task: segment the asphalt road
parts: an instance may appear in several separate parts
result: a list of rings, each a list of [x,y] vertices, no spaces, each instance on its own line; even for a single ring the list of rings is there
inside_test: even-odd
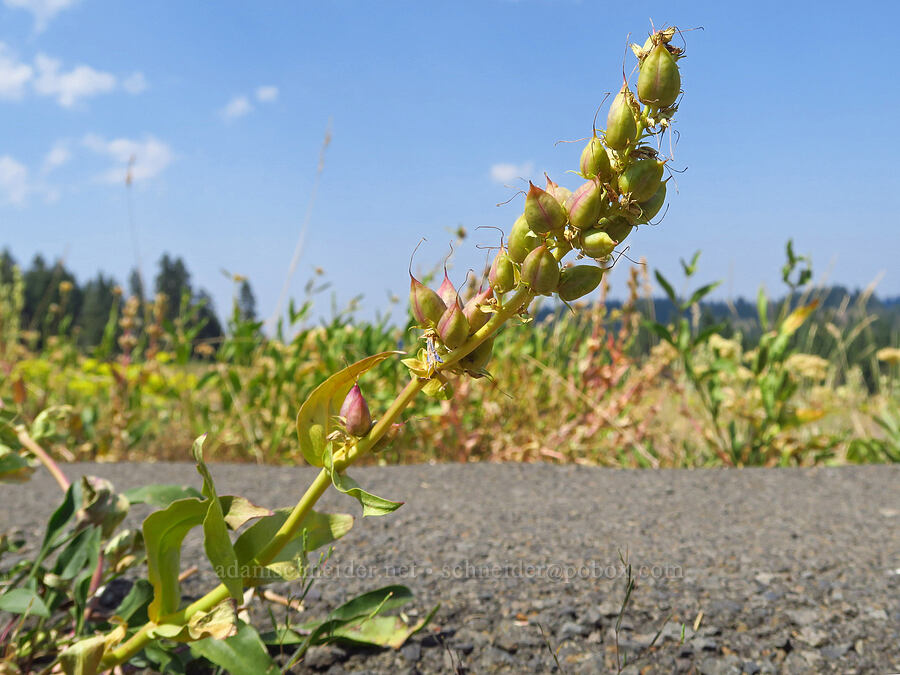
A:
[[[625,672],[772,673],[900,673],[900,465],[798,469],[624,471],[574,466],[468,464],[360,468],[350,472],[367,490],[406,503],[396,513],[380,518],[358,518],[353,530],[340,542],[305,604],[310,615],[319,616],[356,593],[393,583],[404,583],[415,592],[412,616],[442,602],[431,631],[418,635],[400,651],[363,652],[337,647],[313,649],[300,672],[551,672],[556,666],[553,650],[564,673],[615,672],[615,623],[625,586],[619,554],[627,552],[638,582],[618,636],[619,655],[635,661]],[[211,467],[220,494],[242,494],[268,508],[294,503],[315,474],[310,469],[215,464]],[[48,475],[38,472],[30,483],[0,487],[0,532],[17,524],[35,545],[60,493]],[[200,478],[191,464],[66,464],[63,471],[72,478],[88,473],[107,477],[120,489],[165,481],[200,486]],[[332,490],[321,500],[320,509],[361,514],[357,502]],[[183,585],[186,595],[199,595],[214,582],[211,572],[204,570]],[[201,560],[199,540],[187,541],[185,565]],[[647,647],[668,616],[661,635],[652,649]]]

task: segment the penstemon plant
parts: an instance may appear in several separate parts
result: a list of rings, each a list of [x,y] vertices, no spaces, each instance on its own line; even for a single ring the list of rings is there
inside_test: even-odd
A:
[[[401,425],[403,411],[421,393],[441,400],[451,397],[454,380],[488,376],[495,334],[510,320],[528,321],[528,308],[537,296],[554,296],[569,304],[598,288],[617,248],[635,228],[658,216],[666,199],[666,158],[659,152],[659,139],[672,123],[682,87],[678,64],[684,51],[671,43],[677,32],[674,27],[653,32],[643,45],[631,45],[639,64],[635,92],[626,78],[610,107],[605,130],[595,130],[582,151],[577,173],[583,181],[573,192],[548,179],[543,189],[530,182],[523,210],[494,258],[484,287],[464,301],[446,276],[437,291],[410,275],[410,309],[423,344],[414,357],[391,350],[372,355],[337,372],[315,389],[299,409],[296,424],[302,457],[320,472],[293,508],[270,511],[237,496],[219,496],[203,457],[203,436],[194,443],[193,456],[202,479],[202,492],[156,485],[117,496],[108,484],[88,479],[67,488],[64,502],[54,514],[38,558],[5,581],[0,609],[23,617],[0,628],[5,638],[24,627],[27,615],[45,635],[51,608],[70,606],[69,618],[51,628],[59,646],[68,645],[56,658],[65,672],[94,673],[146,658],[160,640],[193,643],[192,652],[237,673],[241,662],[256,658],[253,672],[277,672],[257,632],[236,613],[248,590],[275,580],[304,578],[310,568],[307,554],[345,535],[352,524],[351,515],[318,513],[314,507],[330,486],[359,500],[365,517],[389,514],[402,504],[369,493],[346,473],[351,464],[385,447]],[[387,587],[348,602],[299,641],[295,659],[311,644],[363,634],[367,624],[381,618],[374,615],[408,599],[404,587]],[[195,526],[203,529],[205,552],[221,583],[191,604],[181,605],[180,555],[183,538]],[[373,419],[359,381],[369,370],[399,355],[410,373],[409,380],[391,404]],[[141,545],[146,555],[148,580],[137,582],[112,616],[92,624],[89,601],[100,585],[130,567],[138,558]],[[112,537],[129,504],[143,501],[164,507],[145,519],[141,532]],[[416,625],[393,631],[384,643],[397,645],[428,622],[434,611]],[[60,603],[63,588],[72,595],[71,605]],[[46,568],[46,559],[57,551],[57,563]],[[255,519],[236,539],[230,534]]]

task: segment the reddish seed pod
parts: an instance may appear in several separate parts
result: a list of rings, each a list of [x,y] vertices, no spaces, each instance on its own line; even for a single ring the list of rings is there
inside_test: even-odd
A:
[[[454,301],[449,306],[442,316],[437,326],[437,331],[441,340],[448,349],[455,349],[464,343],[469,334],[469,324],[463,312],[458,303]]]
[[[542,245],[531,252],[522,264],[522,280],[537,294],[551,294],[556,288],[559,281],[559,267],[556,259],[546,246]]]
[[[604,272],[602,268],[592,265],[578,265],[564,269],[560,274],[559,284],[557,290],[560,299],[568,302],[573,301],[586,295],[596,289],[602,279]]]
[[[545,191],[556,199],[563,207],[571,196],[571,190],[560,186],[551,179],[545,173],[546,181]]]
[[[582,185],[573,193],[568,205],[569,223],[575,228],[581,230],[595,226],[600,217],[603,206],[606,200],[605,192],[598,179],[592,179]]]
[[[524,213],[529,228],[536,234],[543,235],[564,228],[566,221],[566,213],[559,201],[547,192],[530,183],[530,188],[526,198]]]
[[[608,154],[600,138],[595,133],[582,151],[580,162],[580,171],[583,177],[588,178],[599,178],[603,181],[607,182],[611,179],[613,174]]]
[[[372,425],[372,418],[367,404],[357,383],[348,392],[338,414],[345,420],[345,429],[351,435],[358,437],[365,436],[369,431]]]
[[[493,290],[489,287],[469,300],[463,308],[463,312],[468,322],[470,335],[481,329],[491,318],[491,314],[480,309],[480,306],[488,304],[493,294]]]
[[[516,263],[521,263],[530,251],[540,245],[540,239],[531,231],[523,214],[515,222],[509,234],[508,247],[508,254],[510,259]]]
[[[619,177],[618,184],[621,193],[629,195],[634,201],[641,202],[649,199],[654,196],[658,189],[663,175],[664,162],[649,158],[635,161],[625,169]]]
[[[637,135],[637,125],[632,104],[634,100],[633,95],[625,84],[612,102],[608,115],[606,134],[606,142],[609,147],[620,151],[625,149],[629,143],[634,141]]]
[[[446,305],[437,293],[420,282],[410,275],[411,280],[410,289],[410,302],[412,313],[420,327],[426,328],[435,326],[440,319],[446,309]]]
[[[501,250],[494,259],[489,274],[489,281],[490,285],[496,293],[501,294],[505,293],[516,287],[515,268],[514,264],[505,251]]]
[[[673,105],[680,93],[681,81],[679,70],[674,57],[664,43],[660,43],[642,60],[638,81],[638,96],[643,103],[658,108],[667,108]]]
[[[447,307],[449,307],[453,304],[459,304],[458,295],[456,290],[448,276],[445,267],[444,272],[444,278],[438,290],[438,295]]]
[[[600,229],[593,229],[583,233],[581,250],[588,257],[600,259],[609,256],[615,248],[616,242],[608,233]]]

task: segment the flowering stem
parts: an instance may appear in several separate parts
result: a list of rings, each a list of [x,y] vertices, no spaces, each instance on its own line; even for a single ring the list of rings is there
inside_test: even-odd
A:
[[[102,666],[108,668],[122,664],[134,656],[151,641],[150,629],[159,624],[185,625],[197,612],[207,612],[228,597],[229,593],[224,584],[220,584],[204,596],[182,609],[163,617],[156,623],[148,623],[126,642],[103,657]],[[293,539],[316,503],[331,483],[331,477],[327,469],[322,469],[293,509],[281,527],[269,542],[254,558],[254,565],[264,566],[273,560],[289,541]],[[427,379],[413,377],[365,437],[342,453],[338,452],[334,460],[334,470],[342,471],[371,450],[427,383]],[[533,293],[523,285],[513,296],[509,298],[487,323],[461,346],[447,355],[436,370],[445,370],[476,348],[498,330],[503,323],[526,307],[534,297]]]

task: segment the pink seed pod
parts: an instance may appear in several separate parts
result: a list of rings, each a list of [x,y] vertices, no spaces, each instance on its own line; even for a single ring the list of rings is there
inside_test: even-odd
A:
[[[493,294],[493,289],[489,287],[469,300],[464,307],[463,312],[469,325],[469,331],[471,335],[481,329],[491,318],[491,314],[480,309],[480,306],[488,304]]]
[[[459,303],[458,294],[454,286],[448,277],[446,267],[444,270],[444,278],[437,292],[439,296],[446,306],[449,307],[454,303]]]
[[[338,414],[345,420],[345,428],[348,433],[353,436],[360,437],[365,436],[369,431],[372,425],[372,418],[367,404],[357,383],[348,392]]]
[[[567,218],[564,208],[554,196],[530,183],[530,188],[526,198],[524,213],[529,228],[538,235],[545,235],[554,231],[560,230],[565,226]]]
[[[606,134],[606,142],[609,147],[619,151],[624,150],[629,143],[633,143],[637,135],[637,125],[634,110],[634,98],[626,83],[622,88],[613,101],[608,114]]]
[[[455,349],[464,343],[469,334],[470,327],[465,315],[457,302],[453,300],[445,311],[437,325],[437,331],[441,340],[448,349]]]
[[[613,174],[608,154],[600,138],[594,133],[583,150],[580,160],[580,172],[584,178],[598,178],[606,183],[611,180]]]
[[[563,207],[571,196],[572,192],[568,188],[562,187],[552,180],[549,176],[545,174],[546,184],[545,191],[556,199]]]
[[[665,44],[660,41],[641,62],[637,88],[638,96],[643,103],[658,108],[668,108],[674,104],[680,92],[681,82],[679,70],[674,57]]]
[[[589,229],[595,226],[601,215],[603,207],[606,201],[606,194],[598,179],[591,179],[578,188],[572,195],[568,203],[569,223],[575,228],[579,230]]]
[[[446,309],[445,303],[437,293],[417,280],[410,273],[410,307],[419,327],[425,328],[434,327],[440,319]]]
[[[535,248],[541,243],[540,238],[531,231],[523,214],[515,222],[509,234],[508,249],[508,254],[511,260],[516,263],[521,263],[525,258],[529,252]]]

